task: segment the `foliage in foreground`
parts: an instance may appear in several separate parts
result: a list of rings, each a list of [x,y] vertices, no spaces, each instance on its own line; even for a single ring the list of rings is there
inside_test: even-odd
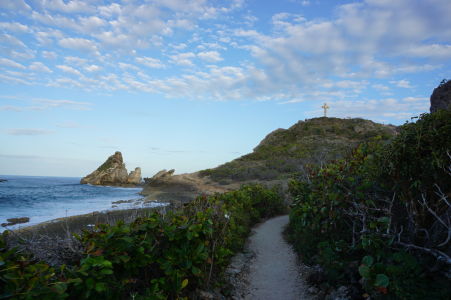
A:
[[[221,275],[233,253],[241,249],[252,225],[264,218],[282,213],[284,209],[283,201],[276,189],[267,189],[259,185],[248,185],[236,191],[207,197],[201,196],[181,210],[164,214],[155,212],[146,217],[137,219],[131,224],[119,223],[113,226],[101,224],[96,226],[95,231],[85,231],[79,238],[85,249],[84,256],[77,265],[66,266],[56,269],[42,262],[36,262],[26,255],[8,248],[5,242],[6,233],[0,239],[0,299],[183,299],[192,296],[196,289],[205,289],[220,284]]]
[[[451,292],[448,270],[451,265],[450,248],[451,227],[450,220],[451,208],[449,199],[451,192],[451,111],[440,111],[433,114],[423,114],[417,122],[403,125],[399,134],[389,145],[377,139],[359,146],[350,157],[312,171],[308,182],[292,181],[289,187],[295,200],[290,216],[290,235],[296,249],[308,263],[321,265],[325,270],[328,282],[333,285],[351,283],[362,284],[365,291],[375,298],[402,299],[448,299]]]

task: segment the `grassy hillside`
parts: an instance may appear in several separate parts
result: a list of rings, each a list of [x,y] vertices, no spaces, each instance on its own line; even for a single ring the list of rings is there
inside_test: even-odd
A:
[[[216,168],[200,171],[200,176],[210,176],[212,180],[226,184],[233,181],[286,179],[296,175],[303,174],[307,165],[312,164],[322,164],[329,161],[340,158],[349,153],[358,144],[378,135],[385,139],[389,139],[396,133],[396,126],[378,124],[368,120],[360,119],[350,119],[328,118],[323,117],[298,122],[288,129],[277,129],[265,137],[252,153],[243,156]]]

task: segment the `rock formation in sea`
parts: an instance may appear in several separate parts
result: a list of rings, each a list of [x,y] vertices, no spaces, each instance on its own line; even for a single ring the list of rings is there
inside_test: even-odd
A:
[[[141,169],[140,167],[136,167],[135,170],[130,172],[127,179],[127,183],[132,184],[140,184],[142,180],[141,173]]]
[[[131,171],[129,175],[125,166],[121,152],[117,151],[114,155],[112,155],[99,167],[95,171],[88,175],[82,178],[80,182],[81,184],[104,185],[116,186],[137,185],[141,183],[141,170],[138,166],[134,171]]]
[[[435,112],[440,109],[451,109],[451,80],[445,81],[447,80],[443,80],[441,84],[436,88],[434,90],[430,98],[431,105],[430,107],[430,111],[431,113]]]

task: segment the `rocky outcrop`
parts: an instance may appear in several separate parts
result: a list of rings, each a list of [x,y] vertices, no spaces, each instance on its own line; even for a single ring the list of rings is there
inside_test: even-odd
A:
[[[175,170],[173,169],[172,169],[168,171],[165,169],[163,169],[155,174],[153,177],[149,178],[144,178],[145,183],[148,184],[155,183],[162,180],[166,180],[168,179],[174,174]]]
[[[10,226],[18,224],[21,224],[29,222],[30,218],[28,217],[22,217],[18,218],[11,218],[7,219],[7,222],[9,223],[2,223],[1,226],[4,227]]]
[[[117,151],[114,155],[111,156],[98,168],[95,171],[81,179],[80,184],[104,185],[121,186],[132,185],[136,185],[141,183],[141,169],[136,167],[135,171],[131,171],[129,175],[125,166],[121,152]]]
[[[137,167],[133,172],[132,170],[128,176],[127,183],[132,184],[140,184],[142,180],[141,173],[141,168]]]
[[[4,179],[0,179],[0,182],[6,182],[8,180]]]
[[[430,98],[431,105],[430,107],[430,111],[431,113],[435,112],[440,109],[451,109],[451,80],[445,81],[447,80],[443,80],[441,84],[436,88],[434,90]]]

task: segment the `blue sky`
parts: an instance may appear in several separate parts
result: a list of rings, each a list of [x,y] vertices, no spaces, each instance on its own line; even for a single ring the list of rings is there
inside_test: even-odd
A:
[[[122,151],[129,170],[140,165],[146,177],[162,169],[175,168],[177,173],[190,172],[218,165],[251,151],[266,134],[278,128],[286,128],[298,121],[323,115],[321,105],[326,101],[330,107],[329,115],[337,117],[360,117],[383,123],[399,124],[429,110],[429,96],[442,79],[451,77],[451,0],[367,0],[363,1],[299,0],[232,0],[228,1],[186,0],[111,1],[93,0],[15,0],[0,2],[0,174],[83,176],[94,169],[116,150]]]

